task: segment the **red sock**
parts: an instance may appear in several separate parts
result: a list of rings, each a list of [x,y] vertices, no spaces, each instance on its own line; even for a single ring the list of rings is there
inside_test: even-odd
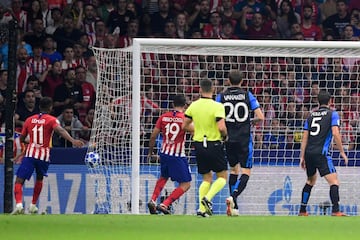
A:
[[[167,181],[167,179],[162,177],[160,177],[157,181],[155,186],[154,191],[152,195],[152,198],[150,198],[154,201],[156,201],[161,192],[165,185]]]
[[[14,192],[16,203],[22,203],[23,193],[22,184],[20,183],[15,183],[14,190]]]
[[[40,194],[42,190],[43,185],[43,181],[41,180],[37,180],[34,187],[33,195],[32,204],[36,204],[38,200]]]
[[[177,188],[172,192],[168,198],[163,201],[163,204],[166,206],[168,206],[173,202],[178,199],[184,194],[184,190],[181,188],[179,187]]]

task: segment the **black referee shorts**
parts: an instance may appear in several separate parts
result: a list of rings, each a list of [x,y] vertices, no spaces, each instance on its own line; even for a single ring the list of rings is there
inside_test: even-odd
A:
[[[203,147],[203,142],[194,142],[194,145],[196,153],[196,157],[198,169],[198,173],[200,174],[204,174],[208,173],[212,171],[217,173],[222,171],[227,170],[227,162],[225,156],[224,146],[222,142],[218,141],[207,141],[207,147]]]

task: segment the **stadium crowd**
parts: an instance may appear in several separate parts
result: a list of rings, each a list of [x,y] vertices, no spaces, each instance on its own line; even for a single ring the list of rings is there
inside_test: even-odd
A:
[[[96,60],[91,50],[91,46],[107,48],[122,48],[131,46],[133,37],[165,38],[245,39],[323,41],[335,40],[360,41],[360,1],[353,0],[159,0],[4,0],[0,4],[0,67],[0,122],[4,124],[5,93],[8,77],[8,37],[5,26],[11,19],[16,18],[19,24],[17,58],[17,81],[18,103],[15,117],[17,130],[20,130],[25,119],[32,114],[39,112],[38,103],[41,96],[51,97],[54,101],[54,116],[58,117],[63,127],[67,129],[73,137],[87,141],[93,118],[98,72]],[[344,146],[351,151],[359,146],[357,134],[359,130],[360,96],[360,59],[277,58],[267,57],[209,56],[164,55],[143,54],[142,79],[144,83],[143,105],[147,106],[144,119],[146,129],[151,130],[161,108],[169,108],[168,103],[176,93],[185,93],[190,102],[198,97],[199,89],[199,79],[207,77],[215,81],[216,93],[222,91],[226,84],[227,75],[230,69],[240,69],[244,74],[244,87],[249,89],[257,96],[265,114],[265,120],[262,126],[254,126],[255,136],[255,148],[282,149],[300,148],[302,126],[310,111],[317,107],[317,95],[320,88],[327,88],[334,96],[332,106],[341,113]],[[68,147],[72,145],[54,135],[54,146]]]

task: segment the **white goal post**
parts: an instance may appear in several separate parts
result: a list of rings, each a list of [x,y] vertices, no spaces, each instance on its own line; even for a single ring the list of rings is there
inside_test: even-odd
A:
[[[94,183],[94,211],[100,213],[148,213],[146,205],[151,196],[159,170],[159,162],[146,162],[147,143],[149,134],[159,113],[168,109],[173,95],[177,93],[184,93],[190,102],[198,97],[198,80],[205,77],[215,80],[216,94],[225,87],[227,75],[230,69],[240,69],[244,75],[244,87],[252,90],[264,109],[267,119],[263,125],[254,127],[254,167],[247,187],[239,199],[239,209],[241,214],[283,215],[296,214],[299,207],[302,187],[305,182],[305,173],[298,166],[299,143],[301,139],[302,124],[307,112],[316,107],[314,95],[319,88],[324,88],[330,91],[334,98],[332,106],[339,110],[345,123],[342,132],[346,138],[344,143],[351,154],[349,167],[343,167],[336,150],[334,157],[341,181],[340,192],[342,210],[352,215],[357,215],[360,196],[352,190],[357,187],[356,180],[359,175],[357,171],[356,133],[359,119],[358,103],[360,75],[360,44],[356,42],[343,42],[239,40],[170,39],[134,38],[132,47],[125,49],[112,49],[94,48],[99,71],[94,123],[88,151],[98,152],[100,156],[100,163],[96,166],[88,166]],[[188,150],[192,169],[193,181],[191,188],[173,207],[174,214],[195,214],[197,207],[197,190],[200,180],[189,140]],[[309,204],[310,212],[314,214],[324,214],[323,204],[328,202],[328,185],[320,178],[318,184],[314,189]],[[215,214],[226,214],[224,201],[228,194],[227,185],[214,202]],[[168,182],[170,192],[175,185]]]

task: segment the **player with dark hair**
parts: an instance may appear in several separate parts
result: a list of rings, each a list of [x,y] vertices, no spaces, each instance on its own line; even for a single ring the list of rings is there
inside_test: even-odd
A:
[[[345,214],[339,211],[339,183],[335,167],[329,153],[329,150],[333,137],[342,157],[347,165],[348,159],[343,148],[339,129],[340,121],[338,113],[334,110],[329,109],[329,105],[331,97],[329,93],[323,90],[318,93],[319,109],[313,112],[305,122],[301,146],[300,161],[300,165],[306,172],[307,176],[307,180],[302,192],[301,204],[299,216],[308,216],[306,209],[312,188],[316,182],[316,171],[318,170],[321,177],[325,178],[330,186],[330,197],[332,204],[332,216],[345,216]]]
[[[199,208],[197,215],[201,217],[207,217],[212,214],[212,198],[226,185],[227,173],[227,163],[225,157],[224,149],[222,141],[227,138],[227,129],[225,123],[225,110],[223,105],[214,101],[212,97],[214,90],[211,80],[207,79],[200,80],[200,88],[201,98],[191,103],[185,113],[185,118],[183,127],[186,131],[190,131],[192,127],[191,123],[193,123],[194,132],[193,139],[196,152],[196,158],[198,170],[198,173],[202,175],[203,180],[199,187]],[[213,172],[215,172],[217,177],[215,181],[212,184],[213,176]]]
[[[251,92],[243,90],[240,87],[242,83],[242,74],[237,70],[232,70],[229,74],[229,78],[230,86],[222,93],[218,95],[216,100],[224,104],[226,116],[226,124],[229,134],[228,140],[225,144],[226,148],[226,153],[230,168],[229,184],[230,196],[226,199],[227,209],[226,211],[228,216],[237,216],[238,212],[237,197],[242,193],[246,186],[250,176],[252,165],[253,143],[251,133],[251,123],[265,120],[264,119],[264,115],[257,100]],[[251,122],[251,112],[254,111],[255,117]],[[240,172],[241,174],[239,179]]]
[[[153,156],[153,152],[157,136],[161,133],[163,138],[160,154],[160,160],[161,171],[160,176],[156,183],[151,199],[148,204],[148,207],[150,214],[157,214],[157,211],[161,212],[165,214],[170,214],[169,206],[176,200],[178,199],[190,188],[191,176],[189,169],[188,160],[185,154],[185,131],[181,129],[185,117],[183,112],[184,112],[186,105],[186,99],[184,95],[179,94],[179,95],[174,96],[173,105],[174,110],[165,113],[160,116],[156,123],[156,125],[150,137],[149,146],[148,159],[151,160]],[[156,205],[157,200],[161,192],[170,177],[172,181],[178,181],[179,185],[161,204]]]
[[[49,114],[52,110],[53,102],[51,98],[45,97],[40,100],[39,107],[41,113],[30,116],[26,119],[21,132],[20,141],[27,144],[24,157],[20,166],[17,171],[14,189],[14,193],[16,202],[16,206],[12,214],[23,214],[24,210],[22,201],[23,195],[23,186],[26,178],[29,181],[35,169],[36,173],[36,180],[33,195],[32,202],[29,207],[29,212],[33,214],[37,213],[38,209],[36,205],[43,186],[43,177],[47,176],[47,172],[50,162],[50,155],[51,139],[54,131],[55,131],[64,138],[69,141],[76,147],[83,147],[83,141],[73,139],[65,129],[61,127],[59,121],[53,116]]]

